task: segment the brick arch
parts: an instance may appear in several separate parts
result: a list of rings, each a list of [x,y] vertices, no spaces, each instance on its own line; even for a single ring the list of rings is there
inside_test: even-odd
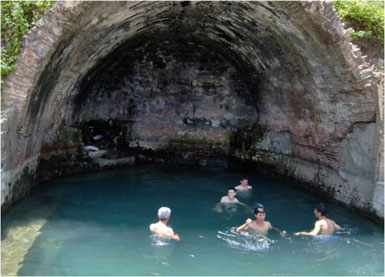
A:
[[[27,185],[16,185],[26,168],[32,176],[39,162],[42,148],[46,141],[52,141],[61,126],[72,124],[70,115],[81,90],[81,85],[95,67],[100,66],[100,61],[131,40],[151,33],[153,37],[158,33],[172,33],[186,41],[194,37],[222,46],[238,63],[237,68],[246,73],[256,100],[261,122],[275,132],[291,132],[294,143],[291,154],[296,158],[337,170],[344,166],[340,141],[346,138],[357,123],[369,123],[375,120],[375,80],[372,67],[363,59],[358,48],[351,43],[347,32],[329,4],[317,2],[242,2],[221,4],[209,2],[192,2],[188,5],[172,2],[58,2],[52,8],[27,35],[15,71],[4,81],[2,105],[4,125],[8,132],[3,138],[3,163],[5,184],[2,204],[27,192],[15,193],[14,187]],[[346,196],[345,202],[353,196]],[[341,119],[341,109],[345,114]]]

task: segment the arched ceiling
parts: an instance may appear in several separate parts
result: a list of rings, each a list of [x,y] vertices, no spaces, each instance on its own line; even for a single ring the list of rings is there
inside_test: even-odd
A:
[[[124,2],[92,1],[66,2],[57,2],[27,35],[14,72],[5,79],[2,89],[2,206],[7,205],[27,194],[32,185],[40,180],[97,166],[84,148],[97,124],[98,130],[108,129],[110,140],[103,145],[117,149],[117,144],[129,147],[136,144],[146,150],[159,149],[177,137],[198,138],[199,145],[210,139],[215,142],[216,160],[222,162],[228,157],[226,138],[246,122],[256,122],[266,130],[263,141],[258,145],[263,157],[255,155],[252,160],[263,158],[266,165],[275,168],[276,172],[312,184],[341,201],[357,207],[367,207],[372,197],[376,155],[381,135],[375,132],[377,85],[373,66],[366,62],[359,49],[351,43],[349,35],[328,1],[225,1],[194,1],[172,2],[160,1]],[[81,134],[80,128],[88,128],[89,134]],[[182,151],[180,156],[189,158],[190,153]]]
[[[18,124],[12,126],[18,142],[9,142],[9,152],[19,152],[18,157],[10,164],[15,164],[39,153],[43,138],[54,134],[59,124],[73,124],[77,109],[88,97],[86,88],[114,68],[123,68],[128,62],[121,59],[128,56],[131,51],[150,41],[173,44],[174,49],[187,46],[201,47],[220,56],[235,67],[248,87],[249,97],[256,109],[261,123],[269,125],[272,129],[298,132],[298,141],[304,144],[323,144],[330,147],[330,133],[337,142],[355,122],[371,122],[374,116],[373,92],[371,74],[372,70],[349,40],[330,4],[318,2],[198,2],[191,1],[174,2],[58,2],[28,35],[17,71],[7,79],[4,87],[3,110],[17,111]],[[315,133],[310,142],[303,138],[309,137],[308,133]],[[24,151],[16,150],[22,146]],[[151,51],[150,45],[146,50]]]

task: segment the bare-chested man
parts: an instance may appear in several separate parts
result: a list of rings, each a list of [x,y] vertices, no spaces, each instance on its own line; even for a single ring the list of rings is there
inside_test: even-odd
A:
[[[230,187],[228,190],[228,194],[227,195],[222,197],[220,201],[220,203],[225,203],[229,204],[234,203],[239,203],[239,200],[235,197],[236,195],[236,189],[234,187]]]
[[[177,241],[181,241],[179,235],[174,232],[172,228],[167,225],[168,222],[170,218],[171,213],[171,209],[167,207],[161,207],[158,211],[158,215],[159,221],[156,223],[150,224],[149,228],[150,228],[151,232],[155,234],[160,237],[165,238],[173,239]]]
[[[235,187],[236,190],[245,191],[252,189],[252,186],[248,185],[248,178],[245,176],[244,175],[240,181],[240,184]]]
[[[263,205],[259,204],[258,204],[254,211],[256,220],[253,220],[248,218],[244,224],[240,226],[235,231],[240,232],[244,230],[247,230],[255,234],[266,235],[270,229],[273,229],[277,231],[283,237],[285,236],[286,232],[272,226],[272,225],[269,221],[265,221],[266,215],[265,209]]]
[[[215,210],[220,213],[224,212],[223,211],[222,206],[232,206],[228,204],[236,204],[240,206],[242,206],[249,210],[251,208],[244,203],[240,201],[235,197],[237,192],[237,191],[234,187],[230,187],[226,196],[223,196],[220,200],[220,202],[216,205]]]
[[[326,206],[321,203],[316,206],[314,210],[314,214],[318,220],[316,221],[315,226],[313,230],[309,232],[303,232],[305,231],[293,233],[295,234],[293,235],[302,235],[311,236],[324,235],[329,236],[333,235],[336,230],[340,230],[342,228],[332,220],[326,217]]]

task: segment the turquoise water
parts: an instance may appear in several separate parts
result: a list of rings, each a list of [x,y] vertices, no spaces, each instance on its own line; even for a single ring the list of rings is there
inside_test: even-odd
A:
[[[11,209],[2,218],[2,274],[13,266],[18,275],[384,275],[384,235],[382,227],[335,204],[328,202],[329,216],[344,228],[336,240],[325,243],[314,241],[311,237],[295,237],[292,232],[312,229],[314,223],[313,206],[322,200],[318,197],[291,187],[284,183],[264,177],[249,174],[249,184],[254,187],[251,195],[237,195],[238,199],[251,206],[256,202],[263,203],[268,211],[266,220],[288,233],[284,239],[272,230],[267,239],[234,232],[233,227],[243,224],[245,220],[254,216],[245,209],[228,210],[221,214],[213,210],[214,206],[227,191],[228,186],[239,184],[240,173],[198,168],[169,167],[165,168],[143,167],[118,169],[111,171],[62,178],[43,186]],[[160,206],[169,206],[172,210],[170,224],[181,237],[181,241],[162,246],[156,246],[148,228],[149,224],[157,221],[156,214]],[[22,256],[16,266],[11,264],[16,260],[10,256]],[[23,243],[28,245],[23,251],[17,248]]]

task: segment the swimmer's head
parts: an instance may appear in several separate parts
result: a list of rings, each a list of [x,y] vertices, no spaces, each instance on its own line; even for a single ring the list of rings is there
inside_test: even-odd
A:
[[[322,216],[325,216],[327,212],[327,210],[325,204],[321,203],[317,204],[315,207],[315,211],[319,212],[319,214],[320,212]]]
[[[227,190],[230,191],[234,191],[236,194],[237,190],[234,188],[236,187],[231,187]]]
[[[234,187],[230,187],[228,190],[228,197],[230,198],[234,198],[236,194],[236,190],[237,191]]]
[[[255,215],[257,215],[259,213],[265,213],[266,211],[265,212],[265,207],[261,204],[256,204],[256,206],[254,210]]]
[[[159,207],[158,213],[158,217],[160,220],[164,220],[169,218],[171,214],[171,209],[167,207],[161,207],[160,209]]]
[[[242,183],[240,184],[247,185],[248,183],[248,178],[245,176],[243,176],[240,181]]]
[[[266,216],[266,212],[264,206],[261,204],[257,204],[255,210],[254,209],[255,217],[257,222],[261,222],[265,221]]]

